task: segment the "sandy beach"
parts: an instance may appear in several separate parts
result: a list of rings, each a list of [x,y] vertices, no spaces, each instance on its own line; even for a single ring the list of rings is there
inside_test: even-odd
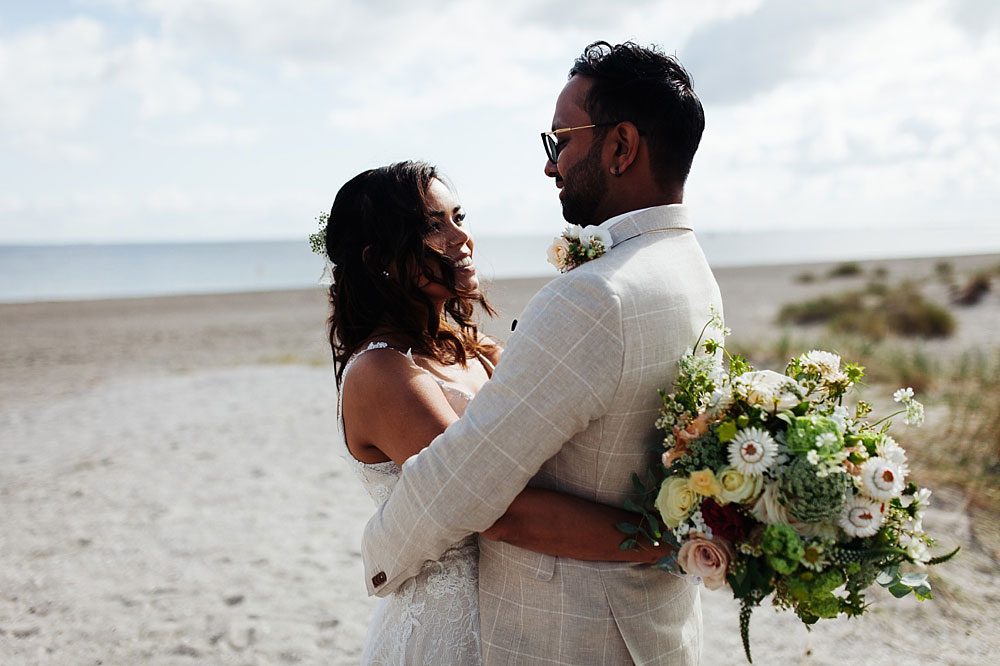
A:
[[[373,504],[336,452],[336,396],[325,333],[326,294],[319,288],[303,291],[0,305],[0,629],[0,666],[47,664],[59,666],[213,664],[356,664],[373,602],[365,596],[358,541]],[[862,619],[824,622],[809,632],[793,615],[777,615],[767,606],[755,613],[751,629],[756,664],[991,664],[1000,648],[995,616],[1000,609],[1000,547],[976,530],[976,507],[959,488],[935,487],[934,505],[924,524],[947,545],[963,545],[962,557],[931,573],[939,598],[925,603],[876,596],[872,612]],[[862,283],[862,277],[804,283],[795,279],[806,269],[822,275],[831,265],[724,268],[717,271],[734,340],[758,342],[783,334],[773,321],[781,304]],[[919,344],[933,358],[972,348],[996,347],[1000,320],[1000,293],[993,288],[977,306],[953,310],[959,326],[952,338]],[[706,664],[737,664],[743,661],[735,605],[724,592],[703,592]],[[487,292],[502,315],[484,327],[502,340],[530,297],[546,279],[497,281]],[[928,279],[926,293],[931,300],[947,301],[945,288],[931,279],[939,259],[864,261],[865,271],[883,266],[892,279]],[[1000,255],[948,259],[959,275],[999,265]],[[795,339],[809,339],[810,331],[796,331]]]

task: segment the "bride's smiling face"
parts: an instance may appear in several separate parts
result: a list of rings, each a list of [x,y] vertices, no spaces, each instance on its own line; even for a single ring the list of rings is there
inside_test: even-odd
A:
[[[424,235],[424,242],[426,246],[441,254],[453,267],[456,287],[463,292],[477,292],[479,287],[479,281],[473,261],[473,251],[474,243],[465,222],[465,214],[457,197],[444,183],[437,179],[432,179],[425,197],[425,205],[427,212],[427,228]],[[456,296],[444,285],[424,279],[419,287],[433,300],[443,302]],[[431,260],[430,267],[436,277],[441,277],[440,269],[436,261]]]

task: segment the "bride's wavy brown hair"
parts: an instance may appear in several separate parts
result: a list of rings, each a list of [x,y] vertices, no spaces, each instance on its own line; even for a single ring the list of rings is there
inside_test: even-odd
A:
[[[444,364],[466,364],[469,356],[491,352],[493,345],[480,340],[477,325],[473,318],[475,304],[492,317],[496,313],[481,293],[461,291],[456,286],[453,266],[441,253],[426,245],[423,239],[429,230],[426,196],[431,183],[435,179],[443,181],[435,167],[420,161],[405,161],[362,172],[343,185],[336,196],[328,218],[325,239],[327,254],[334,265],[330,299],[329,337],[338,384],[347,361],[378,328],[387,328],[406,337],[414,352],[432,357]],[[418,285],[421,278],[444,285],[455,297],[447,301],[440,316],[431,301]]]

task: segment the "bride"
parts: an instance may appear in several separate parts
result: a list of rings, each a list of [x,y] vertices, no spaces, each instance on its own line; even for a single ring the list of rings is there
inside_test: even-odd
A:
[[[460,416],[501,359],[501,348],[479,332],[473,318],[475,305],[490,315],[495,314],[481,292],[473,258],[474,244],[457,197],[432,166],[419,162],[402,162],[361,173],[341,187],[332,206],[325,235],[327,257],[332,263],[330,337],[339,391],[339,424],[347,448],[344,455],[377,505],[387,501],[405,460],[420,451]],[[438,561],[426,561],[420,573],[379,603],[369,626],[362,664],[481,664],[477,582],[478,540],[473,534],[447,550]],[[663,547],[621,551],[617,523],[634,517],[623,510],[552,491],[530,487],[523,490],[499,521],[481,536],[547,554],[585,560],[655,562],[666,553]]]

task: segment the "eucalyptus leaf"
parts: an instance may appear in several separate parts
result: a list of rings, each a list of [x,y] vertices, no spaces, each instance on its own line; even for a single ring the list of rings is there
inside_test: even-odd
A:
[[[900,582],[905,585],[915,588],[925,585],[927,580],[928,575],[925,573],[905,573],[900,578]]]
[[[637,534],[641,528],[631,523],[623,522],[616,525],[617,529],[626,534],[633,535]]]
[[[887,587],[897,582],[898,582],[898,576],[899,566],[891,566],[881,571],[876,579],[876,582],[884,587]]]
[[[905,585],[901,583],[897,583],[892,585],[887,588],[892,595],[897,598],[901,598],[905,597],[913,591],[912,587]]]

